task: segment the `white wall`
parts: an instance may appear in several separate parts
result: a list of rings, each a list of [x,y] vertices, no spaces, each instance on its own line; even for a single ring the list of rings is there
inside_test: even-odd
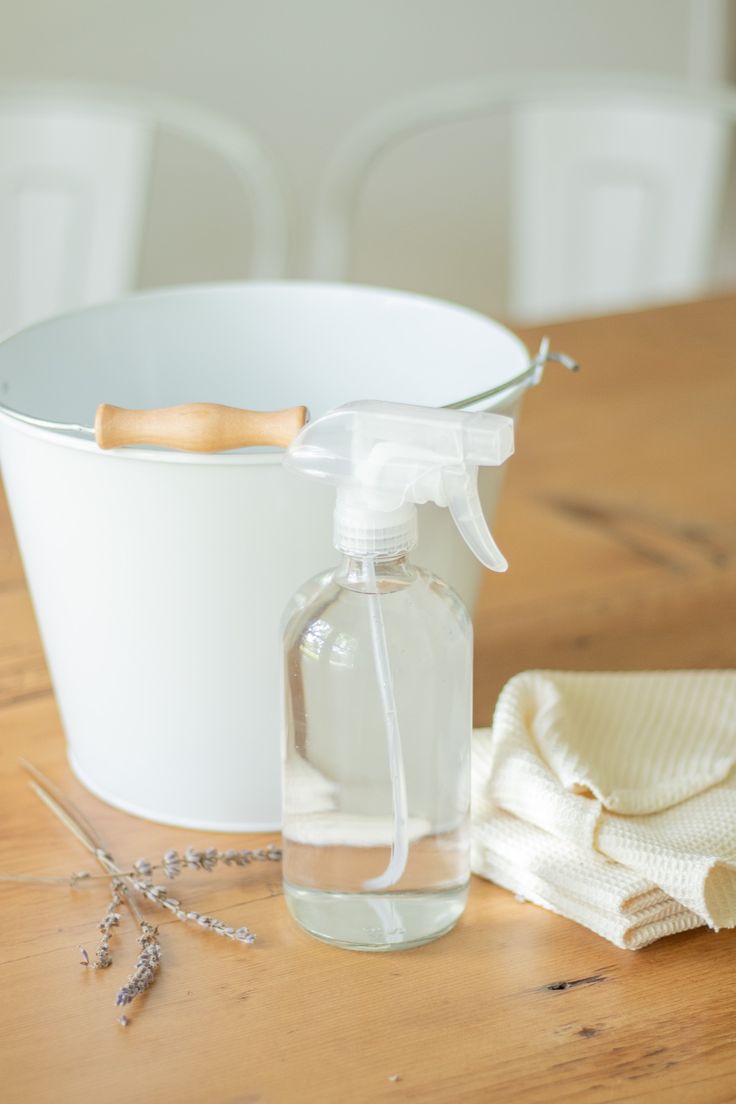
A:
[[[1,76],[102,80],[179,94],[233,114],[256,130],[275,156],[290,187],[294,229],[293,273],[304,265],[307,216],[326,157],[357,119],[394,97],[425,86],[483,74],[525,71],[601,70],[681,76],[727,65],[724,36],[704,31],[695,44],[692,29],[714,6],[711,0],[355,0],[28,0],[5,4],[0,39]],[[419,137],[381,164],[369,188],[362,213],[356,277],[442,294],[491,311],[502,312],[505,263],[504,218],[504,135],[502,124],[468,123],[450,133]],[[190,152],[171,145],[163,150],[141,275],[143,285],[242,274],[248,222],[234,213],[235,193],[210,165],[192,161]]]

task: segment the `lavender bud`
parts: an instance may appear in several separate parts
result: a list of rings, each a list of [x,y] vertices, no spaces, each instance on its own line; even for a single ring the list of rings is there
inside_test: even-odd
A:
[[[178,876],[181,872],[181,862],[177,850],[169,850],[164,854],[163,859],[164,871],[167,877],[172,879]]]

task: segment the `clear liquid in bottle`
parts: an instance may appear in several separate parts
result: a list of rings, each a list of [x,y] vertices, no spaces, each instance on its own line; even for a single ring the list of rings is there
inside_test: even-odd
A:
[[[472,628],[463,604],[445,583],[410,564],[404,554],[367,566],[365,559],[345,557],[341,567],[310,582],[296,594],[287,612],[284,635],[285,729],[284,799],[284,891],[288,907],[301,926],[317,938],[350,949],[381,951],[413,947],[442,935],[454,925],[465,907],[469,877],[469,765],[471,718]],[[407,806],[408,856],[398,881],[379,890],[369,886],[387,870],[395,841],[395,789],[387,738],[386,712],[377,674],[370,603],[378,594],[397,713]]]

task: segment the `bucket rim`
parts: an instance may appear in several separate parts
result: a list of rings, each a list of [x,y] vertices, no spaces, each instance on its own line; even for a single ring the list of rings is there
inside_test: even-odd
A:
[[[346,298],[392,302],[407,302],[461,317],[503,334],[527,364],[532,364],[528,349],[520,337],[504,324],[477,310],[452,301],[415,292],[376,285],[300,279],[287,280],[266,279],[262,280],[229,280],[168,285],[155,288],[138,290],[111,300],[62,312],[31,324],[0,341],[0,354],[37,331],[51,330],[60,323],[71,319],[114,311],[132,302],[230,292],[278,290],[288,292],[341,295]],[[101,450],[92,436],[86,437],[65,429],[39,426],[23,419],[37,417],[5,405],[0,398],[0,426],[12,428],[24,435],[64,448],[69,448],[117,460],[191,464],[213,466],[257,466],[279,464],[284,450],[276,448],[261,452],[246,450],[208,454],[138,446]],[[508,388],[500,381],[492,402],[482,400],[467,405],[468,410],[491,410],[501,404],[516,400],[530,386],[528,381],[519,382],[517,370],[509,369]],[[93,433],[92,427],[80,427],[80,431]]]

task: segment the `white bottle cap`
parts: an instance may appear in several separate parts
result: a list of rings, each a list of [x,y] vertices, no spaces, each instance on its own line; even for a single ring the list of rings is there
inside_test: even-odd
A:
[[[334,516],[334,547],[347,555],[380,559],[394,557],[410,550],[417,544],[417,510],[414,504],[406,503],[399,508],[389,511],[372,510],[355,503],[349,496],[338,493],[338,499]]]

